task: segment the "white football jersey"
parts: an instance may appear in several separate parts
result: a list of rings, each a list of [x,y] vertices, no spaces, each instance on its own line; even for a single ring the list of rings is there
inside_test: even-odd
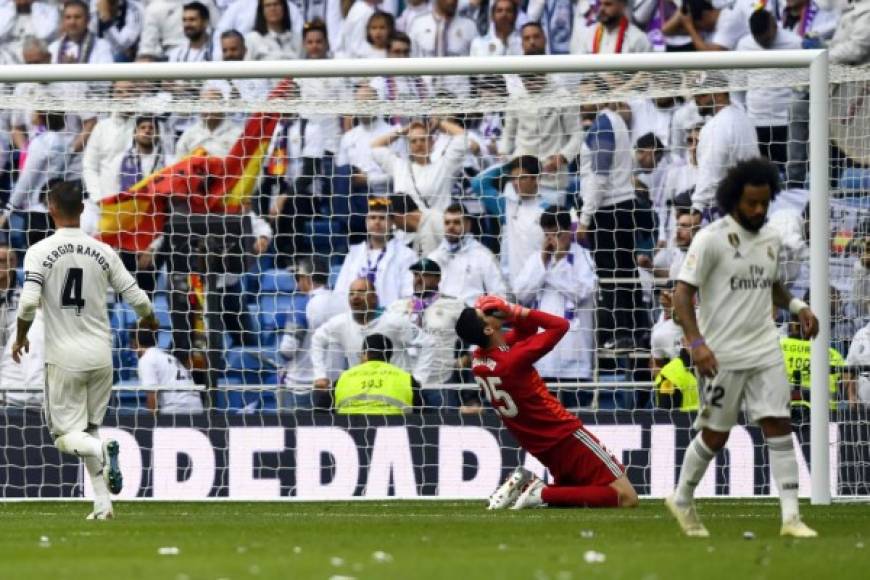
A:
[[[194,384],[190,371],[182,365],[176,357],[156,347],[146,349],[139,360],[137,371],[142,386],[149,387],[155,387],[190,386]],[[174,391],[162,389],[159,393],[159,400],[158,411],[163,414],[192,413],[203,413],[202,401],[198,392],[190,390]]]
[[[734,370],[765,367],[783,361],[777,331],[772,315],[772,285],[779,280],[779,257],[781,237],[766,225],[758,232],[751,232],[742,227],[729,215],[710,224],[696,235],[683,262],[678,279],[697,288],[699,292],[698,323],[702,335],[723,369]]]
[[[29,248],[24,259],[25,281],[19,305],[19,316],[25,320],[32,320],[36,307],[41,303],[44,318],[46,363],[71,371],[80,371],[106,367],[112,364],[112,341],[106,307],[107,291],[110,286],[133,307],[141,317],[151,312],[151,304],[146,294],[139,288],[131,274],[126,270],[117,254],[107,245],[87,235],[77,228],[61,228],[57,232]]]

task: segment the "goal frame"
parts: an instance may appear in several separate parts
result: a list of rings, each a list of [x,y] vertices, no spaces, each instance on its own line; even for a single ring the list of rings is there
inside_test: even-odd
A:
[[[829,62],[826,50],[788,50],[776,51],[575,55],[386,59],[353,59],[179,63],[71,64],[11,65],[0,67],[0,83],[138,80],[198,80],[222,78],[345,77],[535,73],[567,73],[779,68],[809,70],[810,281],[811,305],[819,321],[819,335],[811,344],[811,408],[810,412],[811,430],[811,503],[815,505],[831,504],[828,377],[829,373],[830,314],[829,263],[830,232],[827,218],[830,196],[828,179],[829,105],[828,96]]]

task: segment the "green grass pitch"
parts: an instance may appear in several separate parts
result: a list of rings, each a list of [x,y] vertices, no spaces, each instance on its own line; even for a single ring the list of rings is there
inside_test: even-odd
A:
[[[870,503],[841,504],[825,507],[802,505],[804,519],[821,533],[817,540],[791,540],[778,537],[779,508],[775,501],[701,501],[699,511],[712,535],[711,539],[684,539],[660,501],[646,501],[632,511],[570,509],[487,512],[481,502],[395,502],[271,503],[116,503],[116,521],[90,522],[83,519],[91,506],[81,502],[0,503],[0,577],[4,580],[47,579],[188,580],[293,579],[495,579],[566,580],[586,578],[666,579],[692,578],[736,580],[746,578],[827,579],[870,578]],[[160,548],[177,548],[177,554],[160,555]],[[744,539],[745,531],[754,534],[754,539]]]

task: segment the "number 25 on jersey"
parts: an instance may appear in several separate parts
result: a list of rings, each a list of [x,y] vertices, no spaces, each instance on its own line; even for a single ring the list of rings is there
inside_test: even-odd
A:
[[[500,377],[478,377],[474,377],[478,385],[484,390],[486,398],[495,409],[500,414],[504,417],[511,418],[516,417],[518,413],[518,409],[510,394],[505,391],[498,388],[502,382]]]

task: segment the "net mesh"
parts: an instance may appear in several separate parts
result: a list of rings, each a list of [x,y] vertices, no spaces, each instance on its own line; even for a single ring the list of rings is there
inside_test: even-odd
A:
[[[41,414],[44,352],[39,348],[40,318],[31,333],[32,351],[21,366],[10,361],[16,296],[26,249],[51,231],[42,206],[45,192],[59,181],[79,183],[87,195],[84,229],[114,246],[152,299],[161,325],[153,344],[138,344],[133,310],[115,297],[109,305],[115,385],[101,432],[121,441],[126,497],[208,498],[486,497],[517,464],[545,474],[540,462],[519,448],[486,399],[499,397],[474,383],[452,327],[459,310],[483,292],[500,294],[570,319],[572,330],[551,356],[537,365],[552,391],[607,445],[642,495],[661,497],[672,490],[697,410],[690,392],[658,374],[681,351],[680,329],[668,320],[668,291],[694,228],[682,218],[706,172],[721,176],[726,167],[700,145],[706,95],[728,93],[747,118],[759,150],[776,163],[786,187],[769,216],[784,243],[783,272],[793,295],[804,296],[810,286],[806,235],[808,108],[805,70],[760,69],[642,73],[428,77],[9,84],[0,98],[0,192],[10,203],[1,255],[7,262],[2,389],[0,495],[7,497],[73,497],[92,493],[81,465],[56,451]],[[866,94],[870,91],[870,67],[831,67],[831,248],[833,397],[830,434],[832,491],[841,497],[865,497],[870,476],[867,414],[870,341],[862,331],[870,313],[869,173],[870,139]],[[422,383],[408,414],[383,416],[384,400],[365,403],[370,413],[345,415],[334,383],[345,369],[359,363],[362,335],[378,331],[393,341],[394,361]],[[769,463],[759,430],[742,422],[699,488],[699,496],[773,495]],[[809,410],[807,405],[808,355],[800,345],[787,360],[801,465],[801,494],[808,494]],[[595,164],[607,164],[610,180],[591,222],[583,222]],[[441,297],[433,302],[420,289],[431,282],[409,268],[426,256],[439,264]],[[568,246],[543,233],[540,214],[554,204],[553,221],[567,220]],[[353,322],[348,310],[368,301],[378,301],[378,312]],[[711,143],[737,139],[722,127],[702,138]],[[359,278],[373,280],[376,297],[359,291]],[[788,334],[787,313],[778,313],[778,325]],[[510,160],[526,158],[512,177]]]

